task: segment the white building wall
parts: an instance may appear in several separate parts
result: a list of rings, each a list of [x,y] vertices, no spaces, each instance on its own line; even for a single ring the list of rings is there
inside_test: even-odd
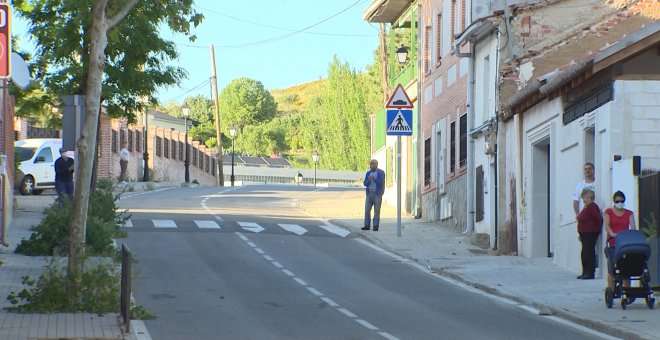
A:
[[[487,123],[496,117],[496,107],[495,103],[497,71],[497,45],[496,33],[476,44],[474,58],[475,76],[474,93],[474,126],[469,127],[471,132],[480,129],[482,133],[475,133],[474,154],[474,168],[481,166],[483,170],[483,181],[484,219],[480,221],[475,221],[475,232],[490,234],[490,245],[494,245],[496,232],[495,221],[495,203],[496,199],[495,184],[495,157],[486,153]],[[491,133],[496,134],[494,127]],[[478,189],[475,182],[475,192]]]

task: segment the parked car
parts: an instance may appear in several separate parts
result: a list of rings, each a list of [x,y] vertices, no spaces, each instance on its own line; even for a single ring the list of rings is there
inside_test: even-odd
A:
[[[38,195],[42,193],[44,189],[51,189],[55,187],[55,177],[54,164],[56,159],[59,158],[59,150],[62,146],[62,139],[23,139],[15,142],[15,149],[16,161],[18,165],[15,177],[15,188],[23,195]]]

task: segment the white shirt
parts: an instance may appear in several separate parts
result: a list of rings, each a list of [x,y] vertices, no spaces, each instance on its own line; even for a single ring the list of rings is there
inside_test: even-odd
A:
[[[129,161],[130,159],[130,154],[128,150],[126,148],[122,148],[120,151],[120,158],[125,161]]]
[[[596,192],[595,187],[596,189],[596,183],[595,179],[592,183],[587,183],[585,182],[587,181],[583,180],[577,184],[575,191],[573,195],[573,199],[574,201],[578,201],[579,205],[579,210],[577,211],[581,211],[584,206],[584,204],[581,198],[581,194],[584,189],[587,188],[591,189],[595,193]]]

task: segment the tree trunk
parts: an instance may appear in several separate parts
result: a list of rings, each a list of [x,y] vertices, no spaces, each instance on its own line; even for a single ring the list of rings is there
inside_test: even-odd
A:
[[[70,235],[68,267],[68,276],[74,290],[81,281],[83,271],[85,252],[86,225],[88,212],[88,205],[93,167],[101,92],[102,79],[105,57],[104,51],[107,44],[107,33],[105,13],[106,1],[96,1],[93,10],[93,23],[91,29],[91,34],[88,78],[86,83],[85,118],[80,138],[77,142],[78,152],[78,170],[75,175],[76,181]]]

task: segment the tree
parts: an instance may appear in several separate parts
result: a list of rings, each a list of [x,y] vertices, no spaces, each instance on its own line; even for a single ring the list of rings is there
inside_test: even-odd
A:
[[[149,1],[127,0],[123,1],[96,0],[92,2],[85,0],[38,0],[30,1],[18,0],[14,3],[20,14],[31,21],[29,30],[39,46],[35,57],[38,77],[46,89],[58,89],[57,93],[80,93],[85,95],[84,123],[77,144],[78,152],[75,194],[73,204],[67,274],[74,294],[81,279],[85,254],[85,240],[90,190],[97,135],[98,120],[102,98],[111,114],[128,116],[129,120],[135,117],[130,114],[145,107],[139,98],[143,96],[152,100],[156,86],[183,76],[183,72],[162,66],[161,61],[176,55],[174,44],[158,38],[159,24],[167,22],[174,31],[188,34],[191,24],[198,24],[202,17],[191,10],[192,0],[173,0]]]
[[[220,111],[224,118],[225,128],[233,123],[237,128],[241,134],[245,126],[250,125],[255,125],[269,121],[274,118],[277,112],[277,104],[268,90],[266,90],[261,82],[247,78],[240,78],[232,81],[221,93],[218,98]]]

